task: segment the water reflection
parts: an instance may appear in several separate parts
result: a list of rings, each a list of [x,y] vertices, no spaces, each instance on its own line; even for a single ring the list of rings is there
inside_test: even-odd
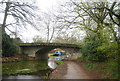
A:
[[[55,69],[57,67],[57,63],[56,65],[54,58],[49,58],[48,61],[48,65],[51,69]]]
[[[3,80],[4,79],[42,79],[38,76],[34,75],[17,75],[15,76],[4,76]]]
[[[7,63],[3,63],[2,70],[3,75],[2,78],[5,79],[39,79],[44,77],[45,75],[49,70],[49,69],[48,65],[42,62],[38,61],[22,61],[20,62]]]
[[[43,76],[44,75],[48,72],[49,69],[48,68],[54,69],[58,66],[57,65],[55,62],[54,58],[49,58],[48,61],[48,66],[45,66],[47,65],[39,61],[25,61],[21,62],[7,63],[3,63],[2,70],[3,68],[3,74],[2,78],[5,79],[41,79]]]
[[[36,71],[45,70],[49,68],[46,64],[45,64],[39,61],[23,61],[21,62],[7,63],[3,63],[2,66],[2,73],[6,75],[7,73],[7,75],[10,74],[8,75],[14,74],[27,73],[38,72]]]

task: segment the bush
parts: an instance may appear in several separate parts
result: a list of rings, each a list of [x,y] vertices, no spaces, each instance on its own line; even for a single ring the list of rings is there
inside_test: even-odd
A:
[[[106,54],[106,58],[108,58],[105,60],[110,59],[114,59],[119,60],[117,59],[118,55],[118,48],[116,43],[114,42],[110,42],[112,43],[102,43],[102,45],[97,48],[98,51],[102,51],[102,53]]]
[[[96,67],[96,65],[91,63],[88,63],[84,65],[86,67],[90,69],[95,69]]]
[[[14,56],[16,52],[17,52],[15,43],[13,41],[10,37],[10,36],[5,33],[1,36],[3,37],[2,42],[2,55],[3,57],[7,57]]]
[[[81,50],[84,58],[85,56],[86,60],[97,61],[104,61],[105,59],[105,53],[104,53],[100,50],[97,49],[98,47],[102,45],[102,41],[100,40],[95,40],[95,36],[92,40],[92,38],[86,38],[85,40],[86,42],[82,45],[82,49]],[[88,39],[89,39],[89,40],[88,41]]]
[[[55,61],[58,63],[56,64],[62,64],[64,62],[60,60]]]
[[[111,61],[110,59],[107,63],[108,66],[106,70],[107,74],[110,74],[110,77],[114,78],[118,78],[119,74],[118,69],[118,62],[116,62],[116,61],[111,59]]]
[[[119,60],[118,62],[119,58],[119,53],[118,49],[119,51],[118,45],[115,41],[111,42],[108,38],[102,37],[98,39],[97,37],[86,37],[83,44],[82,43],[82,47],[81,51],[83,55],[82,60],[95,61],[102,62],[106,63],[106,67],[105,68],[107,69],[101,69],[104,70],[106,74],[104,75],[106,79],[107,78],[117,78],[119,77],[118,66],[119,66],[118,64]],[[91,69],[92,68],[94,68],[94,65],[90,64],[86,64],[85,66]]]
[[[119,54],[118,50],[117,43],[113,42],[109,43],[103,43],[102,46],[98,47],[98,50],[100,50],[104,53],[106,53],[106,59],[107,67],[106,71],[107,75],[106,78],[109,77],[118,78],[118,74],[119,76],[118,71],[118,56],[119,58],[118,54]]]

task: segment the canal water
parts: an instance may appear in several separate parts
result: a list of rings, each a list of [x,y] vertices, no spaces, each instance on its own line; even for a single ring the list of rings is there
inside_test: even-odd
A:
[[[48,64],[43,63],[45,62],[35,61],[24,61],[9,63],[3,63],[2,66],[2,76],[3,74],[2,78],[5,79],[43,79],[47,77],[45,76],[46,74],[47,73],[51,70],[49,69],[54,69],[58,66],[57,65],[54,61],[54,59],[50,58],[49,57]]]

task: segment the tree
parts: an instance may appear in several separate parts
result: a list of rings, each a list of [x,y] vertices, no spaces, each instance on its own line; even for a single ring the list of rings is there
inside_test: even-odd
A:
[[[19,27],[17,26],[21,27],[26,25],[27,24],[33,25],[35,27],[34,21],[35,15],[34,10],[38,8],[35,6],[31,3],[31,4],[27,2],[23,1],[24,2],[13,0],[14,1],[9,0],[5,1],[6,0],[2,0],[0,3],[0,4],[2,8],[1,9],[3,10],[0,10],[1,14],[3,11],[4,15],[2,26],[2,30],[4,34],[5,32],[5,28],[9,30],[10,32],[14,32],[10,30],[12,29],[9,29],[10,26],[15,27]],[[15,21],[7,22],[7,21],[9,17]],[[5,5],[5,10],[4,8]]]
[[[2,58],[2,32],[1,23],[0,26],[0,55]]]
[[[96,40],[101,39],[104,35],[109,33],[110,34],[109,39],[111,38],[111,39],[113,38],[112,42],[113,41],[118,43],[116,44],[119,45],[119,43],[118,39],[119,39],[117,35],[117,28],[119,28],[119,26],[117,27],[115,26],[119,24],[119,8],[116,7],[119,6],[119,3],[115,2],[111,2],[112,4],[112,5],[108,2],[94,2],[88,3],[90,2],[84,2],[84,3],[80,1],[72,0],[71,1],[67,6],[69,6],[69,7],[68,11],[66,10],[67,13],[66,14],[65,12],[63,17],[61,17],[61,20],[67,24],[69,29],[74,28],[80,28],[86,31],[87,36],[91,36],[89,34],[89,32],[92,32],[98,35],[96,35]],[[103,32],[107,30],[106,29],[110,31],[105,32]],[[110,42],[112,40],[109,40],[109,41]],[[69,14],[68,12],[69,12],[71,13]],[[112,20],[113,22],[110,21]],[[118,12],[115,12],[116,11]]]
[[[72,0],[73,9],[75,10],[71,11],[72,12],[74,16],[74,20],[69,20],[70,19],[68,16],[68,19],[66,17],[65,21],[69,23],[72,23],[72,25],[74,24],[78,27],[82,27],[83,29],[91,31],[97,34],[101,33],[99,31],[103,29],[104,28],[103,23],[107,16],[108,15],[107,10],[103,9],[105,8],[99,9],[100,6],[100,8],[102,7],[106,7],[107,5],[107,3],[105,2],[95,2],[91,3],[87,2],[84,3],[79,1]]]
[[[45,42],[45,39],[44,39],[39,36],[36,36],[33,38],[33,42],[36,43],[41,43]]]
[[[74,44],[78,43],[77,36],[76,38],[75,33],[69,32],[71,33],[64,32],[63,33],[58,35],[54,40],[53,42],[59,43],[63,43]]]
[[[40,27],[39,31],[44,33],[45,32],[45,34],[44,35],[46,35],[46,42],[48,42],[48,43],[51,42],[54,37],[54,34],[56,33],[57,21],[56,19],[52,13],[49,13],[49,14],[48,13],[42,13],[42,16],[38,20],[39,23],[38,23]],[[43,31],[45,31],[43,32]]]
[[[5,57],[15,56],[16,52],[17,54],[17,48],[16,50],[17,47],[15,43],[14,44],[13,39],[9,38],[11,37],[5,33],[3,33],[2,36],[2,41],[3,39],[2,44],[2,56]]]
[[[105,22],[106,26],[109,26],[110,27],[115,38],[115,40],[118,44],[119,45],[120,40],[119,42],[120,38],[120,31],[119,33],[120,27],[120,11],[119,13],[120,8],[118,7],[120,7],[120,3],[118,2],[112,2],[110,6],[109,7],[105,7],[106,10],[108,10],[109,16],[111,20],[114,24],[118,26],[117,30],[118,28],[118,37],[116,31],[113,27],[112,28],[110,23],[108,23],[106,24]]]
[[[106,10],[108,10],[110,18],[113,22],[114,23],[120,27],[120,13],[119,12],[120,8],[119,10],[120,4],[119,2],[115,2],[111,3],[111,6],[109,7],[105,7]]]
[[[82,28],[86,30],[91,31],[97,34],[100,34],[100,30],[104,30],[102,29],[106,27],[106,25],[104,24],[108,23],[110,24],[111,22],[107,20],[110,19],[108,16],[110,12],[105,8],[108,8],[109,10],[110,5],[111,7],[110,3],[106,2],[94,2],[88,3],[90,2],[83,2],[74,0],[70,0],[72,1],[68,3],[70,4],[66,5],[69,7],[63,12],[64,17],[63,15],[61,18],[62,21],[70,25],[67,27],[72,28]],[[119,17],[119,15],[116,16]],[[112,3],[114,3],[113,1]],[[113,27],[114,29],[114,26]]]
[[[35,27],[34,21],[35,15],[33,11],[38,8],[34,6],[34,5],[24,1],[22,3],[21,0],[18,1],[14,0],[10,1],[12,0],[2,0],[0,3],[0,13],[3,13],[4,15],[2,26],[2,38],[3,36],[2,42],[3,49],[2,47],[2,49],[3,53],[2,51],[3,56],[7,57],[10,56],[14,56],[17,52],[17,45],[14,43],[13,38],[12,40],[8,34],[7,36],[7,32],[4,30],[7,29],[12,33],[14,32],[8,27],[16,28],[17,30],[17,27],[22,28],[24,25],[24,28],[26,24],[29,24]],[[18,31],[15,31],[15,36],[17,32]],[[10,18],[11,20],[8,19]]]

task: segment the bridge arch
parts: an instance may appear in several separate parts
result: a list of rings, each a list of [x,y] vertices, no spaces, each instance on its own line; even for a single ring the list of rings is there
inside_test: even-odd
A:
[[[48,60],[48,54],[51,50],[55,48],[56,47],[45,47],[43,48],[38,50],[35,54],[36,59],[39,60],[44,61],[42,62],[47,62]]]

